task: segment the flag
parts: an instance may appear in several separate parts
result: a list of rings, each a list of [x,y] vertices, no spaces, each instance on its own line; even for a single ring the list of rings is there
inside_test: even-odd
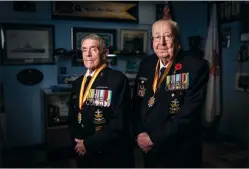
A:
[[[171,10],[172,6],[172,4],[171,6],[167,0],[165,3],[165,4],[163,12],[163,19],[167,19],[172,20],[172,8]]]
[[[214,121],[216,116],[220,114],[220,103],[221,105],[220,96],[220,62],[218,36],[219,38],[218,30],[218,26],[217,13],[216,4],[213,4],[213,8],[211,14],[208,32],[204,54],[204,58],[209,62],[210,70],[209,80],[208,84],[206,101],[205,112],[205,121],[209,123],[213,122]]]

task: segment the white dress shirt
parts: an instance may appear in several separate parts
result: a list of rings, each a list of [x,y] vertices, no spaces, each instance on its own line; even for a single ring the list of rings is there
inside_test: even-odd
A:
[[[86,77],[91,76],[91,78],[96,70],[91,73],[90,74],[89,68],[86,73]]]

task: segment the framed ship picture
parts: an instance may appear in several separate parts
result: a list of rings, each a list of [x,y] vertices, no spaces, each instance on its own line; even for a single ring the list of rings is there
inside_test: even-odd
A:
[[[19,24],[1,24],[3,30],[4,38],[3,60],[3,64],[7,65],[32,64],[53,64],[54,62],[53,52],[54,48],[54,27],[51,25],[41,25]]]

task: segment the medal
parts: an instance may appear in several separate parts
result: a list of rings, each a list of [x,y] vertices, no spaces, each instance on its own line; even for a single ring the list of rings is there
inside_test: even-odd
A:
[[[149,105],[147,106],[152,107],[155,101],[155,97],[153,96],[149,99],[148,104]]]
[[[78,114],[78,123],[81,123],[82,120],[82,116],[80,112]]]
[[[159,60],[158,60],[155,71],[154,80],[152,85],[152,89],[154,94],[152,97],[151,96],[148,102],[148,106],[151,107],[154,105],[155,99],[156,90],[157,90],[163,81],[166,77],[173,63],[173,61],[170,61],[167,65],[167,67],[163,74],[161,75],[160,80],[158,76],[159,76]]]

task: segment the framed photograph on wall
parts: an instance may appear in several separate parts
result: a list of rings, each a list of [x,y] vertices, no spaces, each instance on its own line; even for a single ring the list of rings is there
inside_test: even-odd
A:
[[[81,42],[83,38],[92,33],[94,33],[102,37],[105,41],[106,46],[110,49],[112,50],[116,50],[116,33],[117,33],[116,29],[105,29],[87,28],[73,27],[72,30],[72,49],[75,50],[81,50]],[[78,66],[82,65],[83,62],[82,57],[81,55],[77,55],[77,56],[73,58],[73,64],[74,66]],[[109,52],[111,52],[110,50]]]
[[[32,64],[54,64],[54,59],[53,55],[54,47],[54,25],[42,25],[20,24],[1,24],[3,30],[4,38],[3,60],[3,64],[8,65]]]
[[[132,29],[134,30],[128,29],[121,29],[120,32],[120,41],[121,39],[120,46],[121,53],[126,54],[147,54],[148,38],[148,31],[146,30],[140,30]]]
[[[92,33],[94,33],[100,36],[105,40],[105,45],[106,43],[107,47],[111,47],[115,49],[114,50],[116,49],[116,30],[114,29],[103,29],[89,28],[85,28],[73,27],[72,30],[72,49],[75,50],[77,50],[75,49],[81,50],[81,40],[88,35]]]

